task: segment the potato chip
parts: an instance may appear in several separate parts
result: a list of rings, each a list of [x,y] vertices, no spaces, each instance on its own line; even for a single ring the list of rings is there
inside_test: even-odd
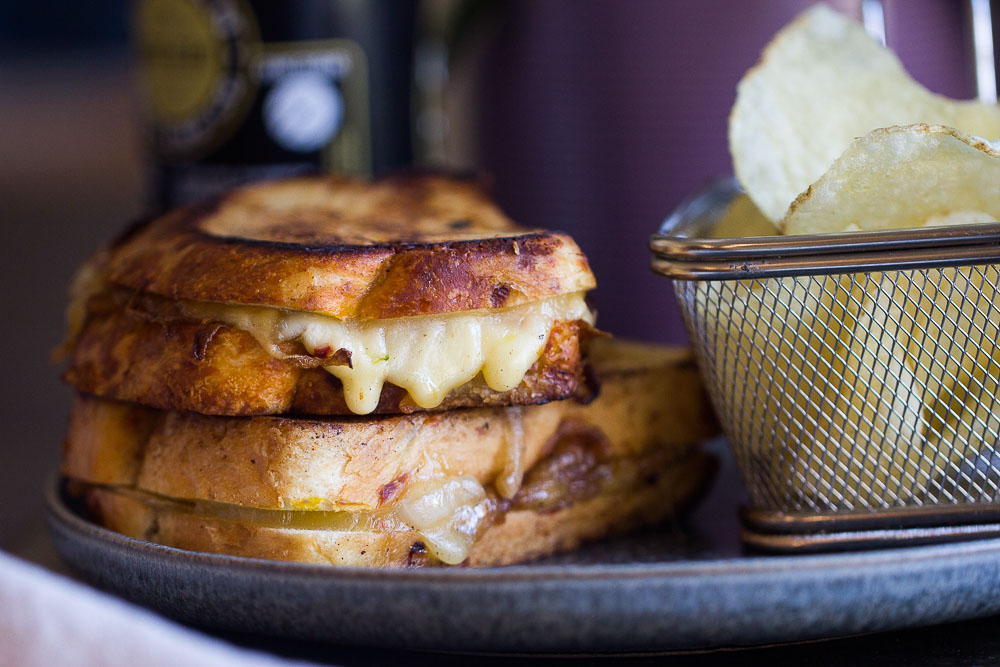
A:
[[[878,129],[854,141],[823,175],[793,202],[780,226],[789,234],[816,234],[854,230],[869,231],[1000,219],[1000,153],[984,141],[950,128],[932,125],[914,125]]]
[[[946,127],[918,125],[877,130],[855,141],[831,168],[794,202],[781,225],[791,234],[813,234],[855,230],[869,231],[1000,220],[1000,153],[981,141]],[[902,310],[899,341],[911,356],[911,366],[933,394],[961,392],[963,374],[956,360],[964,355],[971,359],[984,352],[989,360],[1000,355],[995,343],[1000,336],[996,269],[992,267],[972,268],[967,267],[930,270],[900,278],[896,299]],[[942,396],[932,410],[941,412],[946,402]],[[977,369],[965,369],[971,381]],[[973,364],[983,370],[990,363]]]
[[[739,238],[777,235],[781,233],[773,221],[764,216],[749,197],[744,194],[738,194],[732,200],[715,223],[707,231],[706,238]]]
[[[1000,403],[995,398],[1000,387],[1000,297],[995,286],[1000,283],[1000,274],[994,265],[934,269],[894,274],[894,282],[877,290],[891,295],[892,305],[879,304],[880,309],[894,308],[892,336],[905,355],[905,368],[925,390],[922,422],[926,441],[935,445],[938,469],[967,467],[966,478],[982,477],[982,467],[970,464],[985,442],[995,442],[1000,435]],[[987,143],[947,127],[917,125],[876,130],[855,141],[830,169],[794,202],[782,224],[788,233],[804,234],[981,223],[1000,219],[1000,153]],[[939,483],[955,483],[959,474]]]
[[[746,446],[740,450],[748,457],[740,463],[778,497],[772,500],[822,510],[830,508],[830,497],[860,497],[872,507],[891,505],[895,499],[925,499],[931,491],[930,465],[924,459],[924,389],[909,370],[900,355],[892,355],[892,312],[864,306],[868,293],[880,293],[868,283],[880,277],[876,274],[867,279],[849,276],[786,278],[732,282],[724,291],[710,283],[700,283],[696,298],[707,319],[715,323],[706,353],[709,368],[722,375],[724,414],[730,421],[727,432]]]
[[[983,452],[991,452],[1000,435],[1000,403],[997,399],[1000,386],[1000,298],[995,287],[1000,281],[1000,273],[994,265],[933,269],[910,273],[908,279],[898,278],[900,289],[894,300],[902,306],[904,314],[896,333],[898,344],[907,353],[907,366],[926,389],[924,416],[927,441],[936,443],[938,468],[972,467],[963,473],[966,477],[977,478],[990,471],[971,462]],[[953,484],[959,477],[953,474],[949,476]],[[996,463],[989,465],[996,471]]]
[[[729,141],[736,177],[763,213],[775,222],[781,219],[796,196],[821,177],[839,155],[847,149],[852,140],[878,128],[917,123],[934,123],[954,127],[971,134],[992,139],[1000,138],[1000,108],[978,102],[956,101],[931,93],[912,79],[892,52],[872,40],[857,23],[821,4],[807,11],[778,33],[764,52],[761,62],[740,81],[729,124]]]

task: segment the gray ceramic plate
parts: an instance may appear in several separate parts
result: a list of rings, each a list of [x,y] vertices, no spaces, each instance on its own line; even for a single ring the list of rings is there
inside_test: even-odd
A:
[[[79,575],[95,585],[187,623],[213,629],[346,644],[480,652],[641,652],[772,643],[878,631],[1000,613],[1000,540],[833,555],[765,557],[741,554],[737,540],[736,504],[740,494],[740,480],[725,460],[711,493],[692,521],[701,531],[675,526],[623,540],[604,542],[566,556],[508,568],[398,571],[328,568],[186,552],[120,536],[95,525],[75,513],[61,498],[57,483],[48,489],[48,519],[58,552]]]

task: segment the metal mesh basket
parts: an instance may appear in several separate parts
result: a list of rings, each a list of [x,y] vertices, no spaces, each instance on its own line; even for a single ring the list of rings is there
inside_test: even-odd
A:
[[[744,539],[760,548],[794,550],[897,544],[1000,535],[1000,342],[1000,224],[816,236],[713,238],[733,222],[731,205],[741,196],[734,183],[726,181],[681,206],[651,241],[654,270],[671,278],[710,395],[748,487],[750,506],[743,511]]]

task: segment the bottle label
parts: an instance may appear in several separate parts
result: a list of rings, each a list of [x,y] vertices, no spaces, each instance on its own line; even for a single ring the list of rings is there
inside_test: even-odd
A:
[[[261,43],[257,21],[247,0],[141,0],[137,5],[135,30],[140,67],[145,91],[153,152],[161,163],[184,172],[186,181],[197,180],[197,170],[204,165],[217,181],[243,181],[241,174],[293,173],[334,169],[351,173],[371,173],[371,136],[368,103],[368,70],[364,52],[355,41],[340,39]]]
[[[250,66],[259,47],[258,30],[253,15],[242,0],[144,0],[137,5],[135,30],[140,68],[143,80],[155,151],[166,159],[197,159],[228,139],[245,117],[255,92],[255,82],[250,75]]]
[[[302,154],[320,152],[323,168],[368,175],[371,170],[371,134],[369,121],[367,65],[364,52],[357,43],[344,39],[323,40],[265,44],[255,66],[255,74],[261,90],[261,118],[268,135],[278,145],[291,152]]]

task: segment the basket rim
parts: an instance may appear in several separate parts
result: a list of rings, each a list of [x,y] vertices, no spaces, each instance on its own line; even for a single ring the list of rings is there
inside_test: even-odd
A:
[[[1000,222],[940,227],[810,235],[766,236],[739,238],[707,238],[704,233],[720,216],[730,202],[743,192],[734,178],[729,177],[718,180],[686,199],[661,225],[659,232],[650,237],[649,246],[653,254],[651,265],[654,272],[670,278],[683,280],[742,279],[939,268],[1000,262]]]

